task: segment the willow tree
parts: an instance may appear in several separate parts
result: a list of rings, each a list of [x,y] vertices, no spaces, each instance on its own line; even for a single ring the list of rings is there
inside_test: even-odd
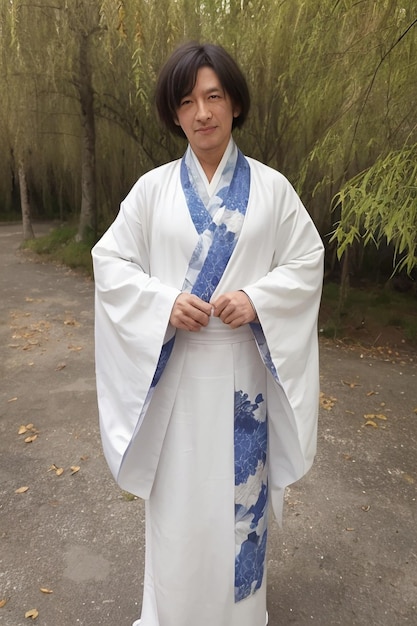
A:
[[[338,243],[338,255],[341,259],[355,243],[360,243],[364,246],[371,244],[377,247],[383,244],[392,246],[394,262],[393,273],[405,270],[409,275],[417,266],[417,143],[392,152],[378,159],[373,166],[349,180],[336,195],[334,200],[341,208],[341,216],[332,238]]]
[[[23,238],[30,239],[34,237],[34,233],[32,225],[30,196],[28,185],[28,173],[30,169],[32,157],[31,143],[35,143],[37,139],[38,117],[38,89],[39,85],[38,76],[34,69],[33,59],[18,44],[18,34],[16,28],[16,15],[13,11],[17,8],[11,3],[1,7],[2,29],[1,65],[2,97],[2,106],[3,112],[2,119],[4,151],[9,155],[11,169],[15,175],[19,190],[21,214],[22,218]],[[19,27],[21,32],[28,30],[29,24],[24,20],[20,20]]]
[[[323,0],[319,3],[290,0],[93,0],[87,3],[76,0],[37,0],[36,4],[12,0],[2,7],[15,15],[14,53],[26,54],[28,85],[37,85],[37,124],[31,123],[30,132],[36,127],[38,139],[28,136],[25,146],[33,146],[35,167],[29,182],[77,208],[80,219],[79,237],[94,229],[95,205],[100,207],[101,228],[112,216],[118,202],[137,176],[153,166],[180,156],[185,144],[161,130],[153,106],[153,91],[159,69],[173,48],[186,38],[220,43],[233,54],[249,78],[253,105],[245,128],[236,139],[246,153],[282,171],[294,183],[324,238],[340,217],[341,202],[332,214],[331,199],[361,172],[367,172],[377,161],[416,142],[417,112],[413,105],[417,97],[415,75],[416,53],[414,0],[368,0]],[[18,87],[11,92],[10,112],[19,100]],[[82,189],[91,202],[82,202]],[[336,239],[330,245],[332,254]]]
[[[373,155],[377,145],[377,154],[365,168],[360,162],[335,195],[332,204],[337,221],[331,241],[337,244],[337,256],[342,262],[342,295],[346,292],[350,272],[352,268],[352,252],[363,251],[370,245],[392,250],[392,264],[393,274],[403,271],[411,274],[417,265],[417,117],[414,104],[417,95],[416,82],[413,78],[417,69],[417,25],[416,12],[408,11],[404,6],[396,12],[397,22],[379,46],[379,55],[375,58],[373,70],[362,86],[363,95],[358,115],[353,127],[351,149],[356,144],[361,125],[365,123]],[[391,4],[387,3],[386,10],[392,9]]]
[[[99,6],[97,2],[86,3],[81,0],[73,0],[69,2],[59,0],[53,9],[46,3],[44,11],[54,14],[54,45],[56,64],[54,75],[57,87],[70,97],[75,96],[79,104],[80,130],[81,198],[77,237],[77,241],[90,241],[97,232],[96,144],[96,134],[94,105],[93,66],[93,58],[101,30]]]
[[[45,0],[39,0],[36,4],[31,5],[21,0],[14,0],[8,4],[8,21],[12,35],[11,48],[14,58],[19,59],[29,82],[36,80],[37,92],[41,94],[43,109],[41,113],[43,119],[42,136],[46,136],[49,130],[53,133],[57,132],[56,123],[57,112],[52,106],[64,98],[72,102],[72,111],[65,111],[70,115],[76,115],[74,103],[78,103],[79,129],[79,156],[77,160],[80,164],[81,192],[78,238],[82,240],[92,237],[90,233],[96,231],[95,130],[94,97],[92,59],[95,39],[100,30],[100,16],[98,2],[85,3],[80,0],[57,0],[52,4]],[[33,103],[33,97],[29,96],[24,101],[24,115],[30,129],[32,119],[28,112]],[[63,116],[60,121],[62,134],[66,132],[69,125]],[[72,177],[78,179],[75,163],[72,163]],[[25,141],[26,129],[23,129],[22,142],[30,145],[29,140]],[[59,145],[55,145],[56,157],[60,154]],[[21,80],[20,88],[24,87],[25,82]],[[73,127],[71,133],[78,132]]]

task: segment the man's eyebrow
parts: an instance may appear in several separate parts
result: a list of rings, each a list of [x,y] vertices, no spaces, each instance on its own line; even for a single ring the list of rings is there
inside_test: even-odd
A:
[[[222,92],[225,90],[220,86],[215,86],[211,87],[207,88],[204,93],[208,94],[216,92]]]
[[[224,93],[224,89],[220,86],[212,86],[214,87],[209,87],[206,89],[205,89],[203,93],[206,95],[209,95],[216,92]],[[192,90],[182,96],[182,98],[190,96],[194,88]]]

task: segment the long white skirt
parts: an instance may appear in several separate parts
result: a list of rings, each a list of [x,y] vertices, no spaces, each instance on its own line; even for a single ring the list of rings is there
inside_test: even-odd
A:
[[[175,367],[175,354],[180,350],[185,350],[184,366],[150,498],[146,503],[146,546],[144,591],[140,626],[265,626],[266,612],[266,587],[265,554],[267,506],[257,515],[250,514],[262,490],[266,491],[267,475],[266,458],[251,472],[243,484],[235,486],[235,398],[242,398],[251,421],[258,421],[261,428],[266,419],[266,372],[249,326],[232,331],[215,317],[207,327],[198,333],[178,332],[168,368]],[[262,538],[262,549],[255,548],[258,572],[249,574],[249,591],[241,593],[235,602],[236,580],[245,564],[236,566],[236,559],[251,530]],[[248,449],[259,444],[256,438],[248,440],[246,433],[239,446]],[[165,371],[155,392],[163,393]],[[247,514],[236,517],[236,506]],[[252,543],[246,558],[252,560]]]

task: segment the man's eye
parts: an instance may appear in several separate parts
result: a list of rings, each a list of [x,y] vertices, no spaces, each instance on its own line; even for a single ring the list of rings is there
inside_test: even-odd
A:
[[[188,104],[192,101],[189,99],[185,99],[181,101],[180,105],[183,106]]]

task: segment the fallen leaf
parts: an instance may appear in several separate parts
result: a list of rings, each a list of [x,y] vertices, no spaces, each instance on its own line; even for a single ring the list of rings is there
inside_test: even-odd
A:
[[[27,486],[23,486],[15,490],[15,493],[18,494],[24,493],[28,491],[29,487]]]
[[[8,403],[10,403],[15,401],[19,398],[16,397],[12,397],[14,398],[10,398],[8,401]]]
[[[84,348],[81,346],[77,346],[69,345],[68,348],[69,350],[76,351],[80,351]]]
[[[34,424],[32,423],[30,423],[26,425],[26,429],[29,430],[33,429],[34,428]]]
[[[24,439],[25,443],[31,443],[37,439],[38,435],[35,434],[35,435],[30,436]]]
[[[415,481],[413,477],[410,475],[406,473],[404,473],[403,476],[402,476],[405,481],[410,484],[414,484]]]
[[[364,505],[366,506],[362,506],[361,508],[364,512],[368,512],[370,509],[370,505]]]
[[[325,392],[320,392],[320,405],[323,409],[327,410],[331,410],[337,400],[331,396],[327,396],[323,393]]]
[[[47,594],[52,594],[53,592],[53,590],[46,588],[42,588],[41,586],[40,590],[42,593]]]
[[[31,609],[25,613],[25,618],[30,618],[33,620],[35,620],[38,616],[39,614],[37,609]]]
[[[354,388],[358,386],[362,386],[359,383],[351,382],[346,381],[342,380],[342,383],[350,387],[350,388]]]
[[[80,326],[80,323],[78,322],[74,319],[68,319],[64,321],[64,325],[71,326]]]
[[[350,532],[355,530],[354,529],[353,527],[348,527],[346,528],[345,529],[345,530]]]
[[[24,434],[28,431],[27,430],[26,426],[22,425],[19,427],[18,434],[20,435]]]
[[[388,419],[384,414],[366,414],[362,416],[366,419],[370,419],[373,420],[373,419],[377,419],[385,421]]]
[[[54,464],[50,466],[47,471],[49,472],[52,471],[58,476],[61,476],[64,472],[64,468],[56,466],[55,464]]]
[[[60,371],[66,367],[66,364],[65,363],[61,363],[57,365],[55,369],[56,371]]]
[[[72,475],[76,473],[80,470],[80,466],[71,466],[71,468],[70,468],[72,471],[71,475]]]
[[[366,396],[369,397],[374,395],[378,392],[373,391],[371,391],[367,393]]]
[[[123,494],[123,498],[128,501],[133,501],[139,499],[135,495],[125,491],[123,491],[122,494]],[[289,504],[292,505],[293,503]]]
[[[0,599],[0,608],[4,607],[7,602],[7,600],[6,599],[2,599],[1,601]]]
[[[372,420],[367,420],[367,422],[363,425],[366,426],[371,426],[375,428],[379,428],[378,427],[377,423]]]

